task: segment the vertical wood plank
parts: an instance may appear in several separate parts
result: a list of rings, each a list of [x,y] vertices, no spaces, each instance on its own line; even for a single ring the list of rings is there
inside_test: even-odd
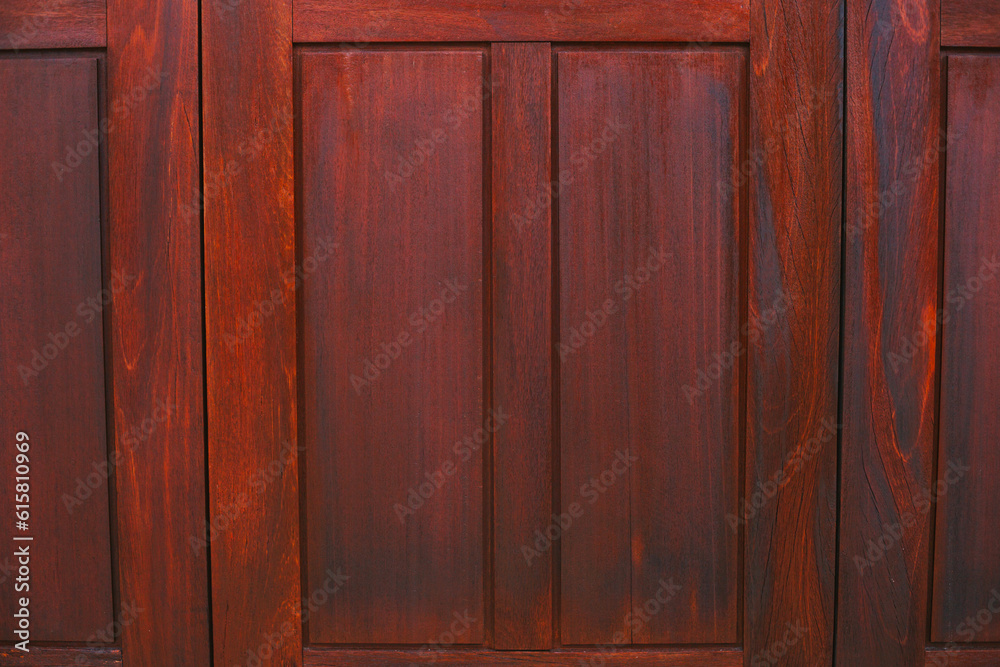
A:
[[[321,588],[329,570],[343,568],[350,582],[309,618],[310,643],[421,644],[440,636],[462,615],[453,643],[480,644],[484,627],[483,458],[494,419],[484,415],[483,218],[484,54],[478,50],[444,48],[427,50],[356,50],[302,54],[300,64],[302,246],[306,256],[323,256],[302,286],[302,440],[306,449],[305,501],[309,591]],[[400,154],[420,151],[411,167],[400,165]]]
[[[551,53],[548,43],[498,43],[491,46],[492,96],[493,364],[493,405],[511,416],[508,424],[494,435],[494,646],[499,649],[546,649],[552,646],[552,551],[526,558],[522,547],[534,548],[534,530],[552,519],[552,415],[551,322],[552,288],[551,81]]]
[[[837,653],[837,664],[873,663],[887,666],[922,664],[926,639],[930,510],[921,501],[930,486],[933,462],[938,286],[940,80],[938,0],[852,0],[848,3],[847,76],[851,86],[847,111],[845,268],[841,488]],[[906,343],[923,334],[922,344],[911,347]]]
[[[953,55],[948,57],[948,134],[953,138],[948,147],[942,320],[943,335],[939,472],[934,494],[939,500],[935,533],[932,641],[1000,642],[1000,623],[983,623],[975,618],[982,609],[1000,609],[1000,485],[1000,365],[996,336],[1000,329],[1000,145],[1000,58],[993,56]]]
[[[104,321],[95,305],[102,297],[101,173],[98,147],[88,142],[73,170],[64,164],[68,145],[75,146],[98,126],[98,71],[95,57],[0,60],[0,144],[5,147],[0,164],[0,420],[5,451],[1,454],[5,491],[0,497],[3,579],[0,597],[0,640],[14,641],[21,593],[15,590],[15,549],[29,548],[31,572],[31,640],[81,643],[112,622],[113,606],[108,487],[101,474],[108,462],[105,393]],[[27,433],[27,493],[15,485],[18,434]],[[29,497],[28,531],[15,528],[15,506],[25,503],[21,495]],[[28,535],[32,542],[12,541]]]
[[[777,645],[791,628],[800,636],[781,661],[791,665],[829,665],[832,659],[836,536],[837,460],[836,439],[829,433],[837,419],[842,188],[842,110],[844,5],[842,0],[762,0],[752,3],[751,40],[749,193],[750,197],[749,278],[746,494],[748,501],[770,489],[772,496],[745,524],[745,591],[744,646],[749,665]],[[783,487],[774,483],[775,475],[785,475]]]
[[[120,594],[121,602],[142,610],[121,629],[123,663],[147,665],[206,664],[210,659],[207,554],[188,549],[188,539],[203,528],[205,512],[205,477],[201,254],[199,220],[182,215],[182,206],[199,185],[200,134],[199,129],[198,3],[193,0],[108,0],[109,124],[108,128],[111,272],[135,277],[112,304],[115,432],[120,465],[116,471]],[[135,431],[162,414],[163,404],[173,406],[148,439],[136,445]]]
[[[293,126],[288,120],[293,111],[291,0],[207,2],[202,11],[204,148],[204,205],[210,514],[214,525],[227,525],[211,544],[214,653],[216,665],[244,664],[267,644],[274,665],[301,665],[300,571],[297,456],[287,454],[290,446],[297,453],[295,292],[293,288],[295,261]],[[276,464],[279,472],[261,486],[252,484],[251,476]],[[281,641],[267,641],[277,633]]]

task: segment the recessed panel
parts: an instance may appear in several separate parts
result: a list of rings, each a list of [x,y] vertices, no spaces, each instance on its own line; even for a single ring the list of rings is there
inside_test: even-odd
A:
[[[936,641],[1000,642],[1000,623],[983,623],[982,619],[1000,612],[1000,398],[1000,134],[1000,58],[993,56],[952,56],[948,58],[948,129],[945,238],[944,293],[941,312],[928,314],[921,329],[909,337],[910,347],[933,338],[936,328],[943,324],[940,443],[937,486],[921,493],[920,500],[927,509],[935,498],[938,502],[935,538],[932,639]],[[905,363],[905,349],[894,363]]]
[[[745,71],[744,55],[739,52],[622,51],[567,51],[558,55],[558,198],[561,412],[561,512],[570,517],[560,529],[562,569],[562,641],[567,644],[655,644],[736,642],[737,636],[738,530],[726,520],[736,512],[739,489],[738,382],[742,354],[739,330],[740,185],[737,179]]]
[[[120,282],[114,280],[106,291],[102,282],[102,258],[99,150],[94,138],[99,137],[97,60],[90,58],[56,58],[48,59],[0,59],[0,225],[0,469],[5,477],[0,484],[0,543],[0,636],[5,642],[14,639],[14,616],[22,597],[27,597],[32,641],[100,641],[112,619],[111,558],[108,491],[109,477],[106,419],[103,311]],[[15,550],[27,547],[27,582]],[[20,432],[28,445],[27,452],[14,448]]]
[[[448,632],[456,645],[483,641],[483,454],[491,431],[502,427],[503,419],[484,414],[483,227],[484,56],[478,49],[309,52],[301,55],[301,309],[302,398],[308,591],[321,590],[331,573],[342,572],[348,579],[309,619],[308,638],[311,643],[428,643]]]

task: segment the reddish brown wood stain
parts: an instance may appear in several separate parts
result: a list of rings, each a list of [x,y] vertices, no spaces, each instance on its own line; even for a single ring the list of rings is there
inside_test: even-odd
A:
[[[940,441],[938,485],[933,491],[939,500],[935,538],[932,638],[936,641],[987,642],[1000,640],[1000,623],[967,622],[985,608],[1000,609],[1000,492],[997,483],[1000,478],[1000,413],[996,408],[1000,399],[1000,360],[993,334],[1000,324],[1000,151],[1000,60],[996,56],[949,56],[948,61],[948,129],[951,140],[948,147],[944,266],[943,341]]]
[[[449,629],[455,613],[472,618],[456,635],[457,644],[482,642],[484,622],[483,445],[471,439],[483,422],[483,55],[480,51],[434,51],[311,53],[302,55],[302,252],[306,257],[323,242],[334,245],[333,256],[303,283],[304,442],[307,452],[306,501],[308,590],[321,586],[329,568],[342,566],[350,582],[309,619],[312,643],[426,643]]]
[[[725,523],[725,514],[735,512],[738,489],[738,367],[727,368],[716,386],[690,403],[681,387],[696,384],[698,371],[738,338],[739,192],[722,187],[738,163],[743,61],[741,53],[565,52],[559,53],[559,170],[574,177],[559,199],[562,512],[578,504],[582,514],[562,537],[562,638],[565,644],[727,642],[736,640],[737,538]],[[662,610],[645,623],[632,611],[659,593],[665,582],[681,588],[660,593]]]
[[[86,641],[113,620],[108,486],[98,474],[92,486],[80,481],[105,468],[108,459],[105,396],[102,290],[100,172],[98,150],[91,144],[73,170],[54,172],[52,165],[66,161],[67,145],[75,146],[98,125],[97,59],[91,57],[0,60],[0,119],[0,141],[5,148],[0,167],[0,200],[4,201],[0,229],[0,282],[4,287],[0,301],[0,372],[3,390],[0,413],[4,441],[2,454],[5,491],[0,496],[3,580],[0,596],[0,638],[14,640],[14,611],[20,608],[14,582],[17,565],[13,535],[31,535],[31,637],[36,641]],[[30,531],[22,533],[14,527],[15,434],[22,430],[30,437]],[[67,506],[63,498],[76,498]]]
[[[918,505],[918,497],[930,487],[933,457],[936,356],[936,336],[910,353],[904,363],[893,363],[893,355],[903,354],[905,344],[934,320],[938,303],[939,65],[938,0],[881,0],[873,4],[865,0],[849,0],[848,66],[846,227],[841,486],[837,659],[845,664],[913,665],[923,660],[926,641],[930,515]],[[892,548],[871,552],[870,542],[878,543],[885,535]],[[888,528],[908,524],[894,539]]]

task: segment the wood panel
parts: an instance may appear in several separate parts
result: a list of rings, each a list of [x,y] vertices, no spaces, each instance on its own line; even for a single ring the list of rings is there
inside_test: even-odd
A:
[[[745,583],[744,648],[748,656],[765,655],[781,644],[790,628],[806,628],[781,659],[782,664],[821,665],[832,661],[835,576],[837,477],[836,423],[837,419],[842,196],[844,3],[840,0],[814,1],[766,0],[752,3],[749,156],[733,185],[747,185],[750,194],[748,320],[743,332],[748,338],[746,482],[740,513],[745,530]]]
[[[933,463],[938,287],[940,81],[938,0],[849,0],[848,77],[852,87],[847,112],[847,182],[845,244],[844,371],[837,651],[838,663],[870,662],[888,666],[918,664],[923,659],[927,629],[929,509],[921,500],[930,487]]]
[[[299,665],[301,659],[298,458],[289,454],[289,446],[298,452],[296,398],[295,256],[293,126],[292,27],[291,0],[256,0],[252,2],[215,3],[202,14],[202,75],[204,138],[204,196],[197,200],[204,209],[209,496],[212,521],[226,527],[211,544],[214,657],[218,665],[241,664],[265,651],[273,664]],[[253,476],[274,466],[278,469],[261,488]],[[268,642],[277,632],[281,641]]]
[[[743,667],[744,653],[738,649],[724,648],[637,650],[610,649],[582,650],[560,650],[552,652],[522,651],[514,652],[500,652],[485,650],[430,651],[426,650],[330,650],[307,648],[305,652],[305,664],[312,667],[408,667],[412,665],[429,664],[446,665],[450,667],[477,667],[483,665],[530,665],[534,667],[545,665],[577,666],[582,665],[601,665],[605,667],[661,667],[665,665],[672,667]]]
[[[639,0],[625,4],[611,0],[436,0],[430,2],[409,0],[294,0],[295,42],[453,41],[666,41],[689,42],[746,42],[749,38],[749,0]]]
[[[739,336],[739,193],[718,187],[738,165],[741,103],[745,70],[741,51],[700,52],[560,52],[558,58],[558,170],[574,179],[559,196],[561,508],[574,521],[562,531],[562,640],[565,644],[733,642],[737,637],[738,542],[723,517],[735,512],[738,492],[738,365],[722,370],[718,383],[695,401],[681,389]],[[656,612],[648,620],[635,610],[655,599]]]
[[[941,42],[943,46],[956,47],[1000,47],[1000,2],[996,0],[941,0]]]
[[[106,46],[106,0],[5,0],[0,6],[0,50],[40,49],[102,47]]]
[[[303,286],[303,441],[307,452],[305,500],[309,591],[319,588],[331,567],[342,567],[350,582],[309,619],[309,640],[313,643],[424,643],[448,630],[457,615],[465,619],[455,643],[481,643],[484,624],[483,454],[490,444],[483,434],[484,416],[483,224],[484,54],[476,50],[303,53],[302,57],[302,253],[329,244],[333,254]]]
[[[937,526],[935,533],[932,641],[1000,641],[1000,623],[968,622],[984,610],[1000,613],[1000,517],[1000,452],[996,446],[1000,436],[1000,417],[994,407],[1000,402],[1000,357],[997,352],[996,334],[1000,329],[1000,233],[1000,58],[993,56],[949,56],[948,61],[948,129],[953,139],[947,151],[944,283],[944,311],[939,469]]]
[[[184,209],[200,189],[198,4],[190,0],[108,0],[109,117],[110,259],[112,273],[134,278],[115,298],[112,311],[113,332],[114,408],[117,460],[116,485],[119,588],[121,603],[143,610],[122,627],[121,642],[124,663],[145,665],[206,664],[210,661],[208,561],[205,549],[192,548],[192,539],[205,533],[205,469],[201,233],[199,215],[189,216]]]
[[[15,550],[27,546],[31,569],[30,598],[31,638],[36,641],[84,641],[111,622],[113,610],[108,488],[101,474],[108,462],[102,305],[102,229],[99,149],[85,138],[98,127],[98,71],[96,57],[40,59],[0,59],[0,138],[5,149],[0,165],[0,257],[0,337],[2,390],[0,413],[5,448],[3,454],[6,493],[0,494],[0,510],[6,518],[0,530],[6,556],[16,565]],[[28,531],[15,530],[15,470],[19,431],[28,434]],[[12,573],[0,593],[0,639],[13,641],[19,593]],[[72,171],[52,168],[67,161],[75,165]],[[80,146],[75,158],[67,157],[67,146]],[[17,543],[12,539],[27,536],[34,540]]]
[[[493,405],[509,414],[511,420],[494,435],[494,647],[504,649],[550,649],[553,640],[552,551],[546,551],[528,561],[522,548],[535,540],[534,530],[550,520],[553,502],[552,429],[552,231],[551,116],[551,53],[548,44],[503,44],[493,44],[491,56],[492,98],[493,378]]]

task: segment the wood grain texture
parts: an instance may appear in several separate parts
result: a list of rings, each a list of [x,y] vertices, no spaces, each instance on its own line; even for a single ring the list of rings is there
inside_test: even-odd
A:
[[[0,660],[5,667],[122,667],[121,650],[117,648],[72,647],[43,647],[32,645],[30,652],[26,653],[5,647],[0,647]]]
[[[738,165],[745,56],[737,49],[703,53],[637,51],[558,53],[558,157],[560,173],[574,178],[559,197],[561,412],[561,512],[580,515],[562,534],[562,640],[566,645],[606,643],[719,643],[737,640],[738,540],[723,518],[736,510],[739,482],[737,364],[724,369],[717,384],[698,400],[689,401],[682,386],[695,383],[698,371],[739,337],[739,192],[716,188]]]
[[[0,496],[0,510],[7,519],[0,526],[7,564],[16,569],[15,549],[28,545],[31,558],[31,637],[37,641],[84,641],[112,621],[113,605],[108,489],[99,477],[93,486],[81,481],[108,464],[108,445],[106,419],[103,320],[89,305],[102,294],[101,171],[97,147],[91,144],[80,151],[79,164],[60,181],[51,165],[66,160],[67,145],[76,146],[98,123],[98,71],[96,58],[0,59],[0,140],[5,148],[0,165],[0,331],[0,422],[5,442],[2,457],[7,491]],[[15,491],[15,436],[20,431],[29,435],[29,532],[15,531]],[[0,639],[12,640],[19,597],[11,571],[0,592]],[[11,541],[17,535],[34,537],[30,544]]]
[[[481,643],[484,625],[483,453],[489,444],[474,437],[484,424],[483,213],[483,52],[437,49],[428,51],[309,53],[301,55],[302,166],[301,171],[303,253],[325,244],[333,246],[332,255],[303,286],[303,441],[307,450],[305,499],[309,591],[321,587],[329,569],[343,568],[350,581],[309,619],[310,643],[419,644],[429,642],[451,628],[456,613],[471,619],[456,632],[456,644]]]
[[[752,3],[749,176],[745,180],[750,192],[748,314],[747,438],[745,495],[752,504],[755,498],[768,498],[745,526],[745,580],[744,649],[752,658],[779,645],[789,627],[805,627],[804,633],[780,660],[783,665],[820,665],[832,662],[835,579],[837,472],[836,428],[838,377],[843,136],[842,131],[844,8],[842,0],[795,1],[765,0]],[[774,488],[776,474],[784,474],[784,484]]]
[[[96,48],[106,46],[106,0],[5,0],[0,6],[0,50],[76,48]]]
[[[837,653],[838,664],[866,662],[888,666],[918,664],[923,659],[927,630],[929,510],[920,500],[930,486],[933,464],[938,285],[940,82],[938,0],[849,0],[848,33],[847,184],[846,208],[841,488]],[[923,345],[912,344],[924,332]]]
[[[1000,328],[1000,110],[1000,58],[993,56],[948,56],[948,130],[953,138],[947,153],[943,307],[949,319],[944,321],[940,421],[938,509],[935,534],[932,641],[1000,642],[1000,623],[967,622],[989,606],[1000,614],[1000,498],[1000,415],[995,408],[1000,400],[1000,364],[995,337]]]
[[[570,650],[562,649],[551,652],[520,651],[516,652],[501,652],[485,650],[450,650],[434,651],[365,649],[355,650],[306,648],[304,664],[310,667],[408,667],[412,665],[433,664],[451,667],[478,667],[484,665],[542,666],[547,665],[577,666],[582,665],[601,665],[605,667],[744,667],[744,655],[740,649],[722,648],[635,650],[619,649]]]
[[[946,648],[928,648],[925,654],[925,667],[994,667],[1000,663],[1000,649],[994,648],[979,648],[953,645]]]
[[[119,462],[116,472],[119,586],[121,602],[142,610],[122,628],[121,644],[124,663],[145,665],[206,664],[210,659],[208,564],[205,551],[192,551],[188,541],[203,530],[206,508],[203,370],[201,232],[197,215],[193,221],[182,214],[182,206],[200,185],[198,5],[191,0],[108,0],[109,122],[108,126],[111,272],[129,277],[127,286],[116,295],[112,306],[115,440]],[[149,423],[156,427],[146,436]]]
[[[449,41],[653,41],[700,42],[746,42],[749,38],[749,0],[639,0],[625,4],[614,0],[413,0],[294,0],[295,42]]]
[[[1000,47],[1000,2],[996,0],[941,0],[941,45],[948,47]]]
[[[511,416],[509,422],[494,435],[494,647],[501,649],[550,649],[553,637],[552,552],[545,552],[528,564],[521,549],[535,540],[534,530],[550,521],[552,506],[552,247],[551,124],[551,53],[548,44],[493,44],[491,57],[492,95],[493,402]]]
[[[293,96],[291,0],[256,0],[252,2],[212,3],[202,14],[202,69],[205,193],[204,212],[210,511],[213,521],[236,517],[211,545],[214,656],[216,665],[242,664],[272,643],[271,664],[296,666],[301,660],[298,459],[287,455],[289,445],[297,450],[295,294],[287,278],[295,269],[293,124],[284,119],[294,111]],[[252,477],[278,464],[278,471],[262,486],[252,486]],[[252,317],[263,302],[272,304],[271,315],[261,320]],[[260,321],[259,327],[246,327],[248,321]],[[268,642],[277,633],[281,641]]]

